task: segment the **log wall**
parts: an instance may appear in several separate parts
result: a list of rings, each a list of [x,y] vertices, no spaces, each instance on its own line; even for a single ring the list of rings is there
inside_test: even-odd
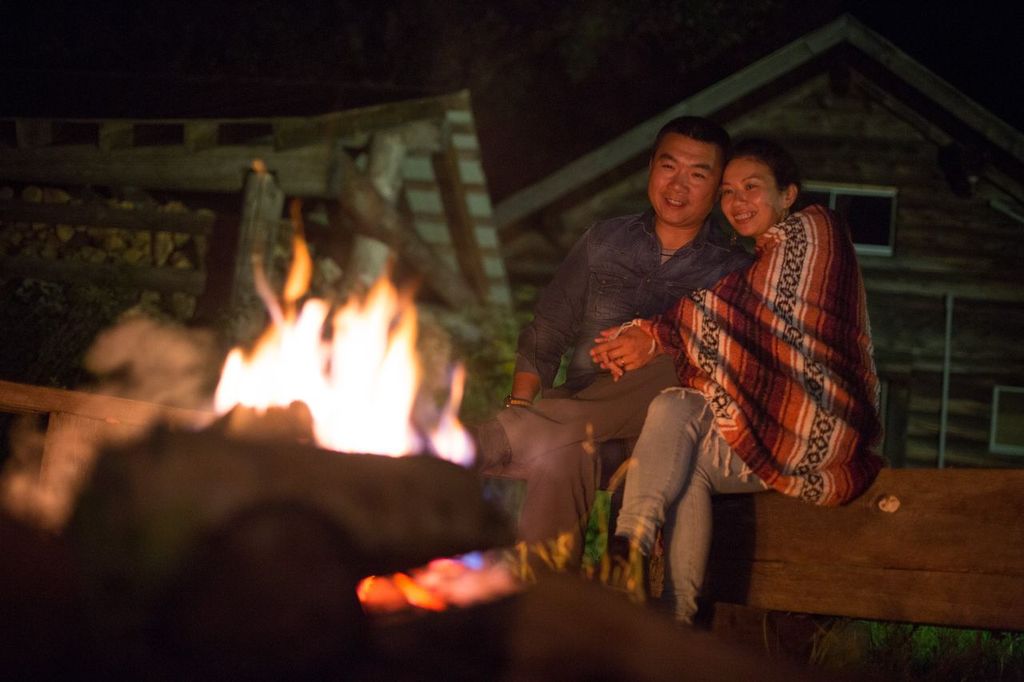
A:
[[[970,196],[957,196],[938,161],[943,149],[961,142],[928,121],[924,116],[849,66],[843,66],[850,78],[834,79],[827,73],[810,76],[751,107],[737,107],[721,116],[733,137],[766,136],[782,142],[796,157],[805,181],[894,187],[898,195],[893,256],[859,256],[867,292],[879,374],[887,385],[887,401],[885,453],[894,465],[935,466],[939,460],[947,296],[952,296],[952,327],[944,461],[946,465],[1021,466],[1024,458],[991,454],[988,445],[993,385],[1024,386],[1024,347],[1018,342],[1024,329],[1024,277],[1024,225],[992,204],[1021,206],[1021,179],[1008,179],[983,163]],[[532,220],[503,229],[510,270],[521,281],[546,282],[572,242],[595,220],[646,208],[646,162],[638,157],[631,166],[617,170],[549,207]]]

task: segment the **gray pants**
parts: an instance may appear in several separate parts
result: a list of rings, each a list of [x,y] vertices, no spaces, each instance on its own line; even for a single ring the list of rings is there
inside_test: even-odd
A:
[[[748,471],[744,463],[713,428],[713,414],[703,395],[690,389],[676,388],[667,390],[651,402],[643,429],[634,449],[627,476],[622,508],[618,517],[616,533],[637,542],[644,553],[650,556],[657,529],[662,526],[665,545],[665,579],[662,597],[679,621],[690,623],[697,610],[697,599],[703,584],[712,535],[711,495],[722,493],[758,492],[766,489],[761,479]]]
[[[569,532],[572,541],[570,565],[577,565],[582,555],[584,537],[600,474],[599,460],[590,444],[616,439],[633,439],[639,436],[649,402],[665,388],[678,385],[673,362],[666,356],[660,356],[644,367],[627,373],[616,383],[606,374],[575,394],[556,397],[560,391],[548,391],[534,406],[505,408],[495,419],[482,425],[478,431],[483,474],[526,480],[526,491],[518,529],[520,539],[530,543],[547,541]]]

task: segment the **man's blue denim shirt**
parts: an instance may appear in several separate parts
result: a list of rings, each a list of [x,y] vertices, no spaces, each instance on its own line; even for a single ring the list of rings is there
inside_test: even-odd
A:
[[[695,239],[662,264],[660,245],[653,228],[653,211],[643,213],[613,218],[596,223],[577,241],[536,304],[532,322],[523,329],[518,340],[516,370],[539,374],[543,388],[551,387],[565,351],[572,349],[565,387],[575,391],[586,386],[603,371],[592,362],[589,352],[599,332],[637,317],[646,318],[663,312],[679,299],[694,290],[711,286],[726,274],[749,265],[753,258],[738,246],[732,246],[709,217]]]

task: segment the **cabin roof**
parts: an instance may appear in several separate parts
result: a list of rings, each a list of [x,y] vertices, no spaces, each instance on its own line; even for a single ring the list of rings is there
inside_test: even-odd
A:
[[[909,90],[912,106],[927,108],[940,119],[939,124],[968,130],[972,138],[994,149],[1017,170],[1024,166],[1024,135],[899,49],[895,45],[848,14],[844,14],[826,25],[808,33],[744,68],[691,95],[677,104],[644,121],[616,138],[569,163],[550,175],[510,195],[495,206],[495,218],[499,228],[512,225],[577,189],[645,153],[660,127],[676,116],[695,115],[715,117],[724,122],[746,108],[744,102],[771,84],[822,62],[823,57],[840,49],[853,49],[881,68],[885,75]]]

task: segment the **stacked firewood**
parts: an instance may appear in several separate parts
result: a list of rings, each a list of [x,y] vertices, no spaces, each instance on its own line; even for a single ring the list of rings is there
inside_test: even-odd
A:
[[[0,219],[0,257],[29,260],[39,259],[55,262],[77,263],[95,266],[120,266],[201,270],[208,248],[208,238],[204,235],[143,229],[125,229],[98,225],[56,224]],[[64,189],[29,185],[18,191],[9,186],[0,187],[0,202],[12,200],[35,204],[82,205],[88,202],[100,202],[112,209],[175,213],[183,213],[190,210],[178,200],[160,204],[147,196],[131,199],[125,198],[75,197]],[[183,320],[190,318],[195,311],[196,296],[182,292],[170,292],[164,298],[158,291],[143,291],[140,296],[140,306],[153,312],[161,310]]]

